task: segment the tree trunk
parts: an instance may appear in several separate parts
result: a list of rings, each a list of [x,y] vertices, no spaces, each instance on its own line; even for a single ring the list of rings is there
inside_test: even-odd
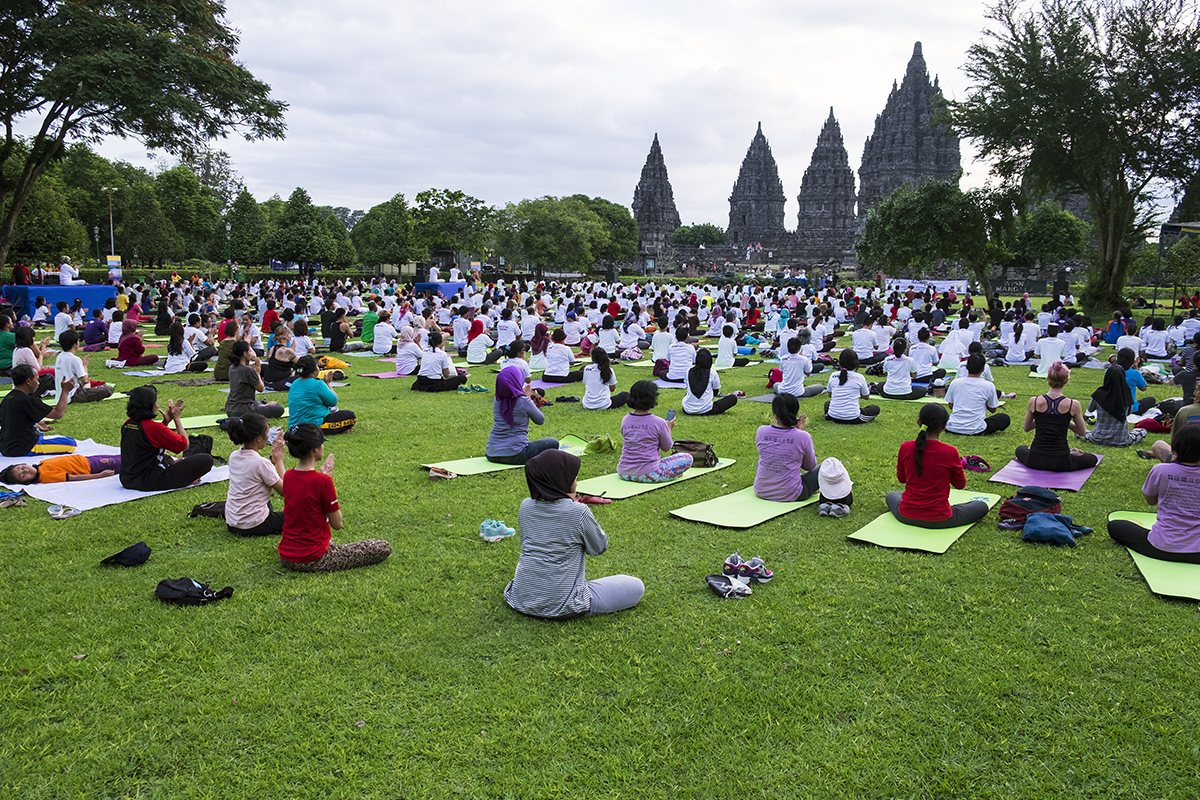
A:
[[[985,309],[990,303],[992,296],[992,289],[988,272],[987,265],[973,264],[971,266],[984,297]]]

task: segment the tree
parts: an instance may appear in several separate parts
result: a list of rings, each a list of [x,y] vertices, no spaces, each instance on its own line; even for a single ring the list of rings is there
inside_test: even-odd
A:
[[[71,140],[94,141],[109,135],[140,138],[148,147],[186,154],[236,129],[249,139],[283,138],[285,103],[270,98],[270,88],[235,60],[239,36],[224,20],[225,7],[221,1],[171,2],[164,0],[119,0],[103,3],[66,2],[62,0],[11,0],[0,7],[0,108],[6,130],[0,154],[0,263],[4,263],[11,244],[15,222],[40,176]],[[18,153],[17,122],[34,119],[37,132],[27,140],[28,154],[18,171],[5,169]]]
[[[200,258],[213,235],[214,226],[219,218],[217,203],[189,167],[182,164],[159,174],[155,180],[159,201],[165,214],[171,221],[182,241],[184,258]]]
[[[153,185],[145,183],[137,183],[130,188],[130,196],[125,220],[120,232],[120,240],[124,243],[122,247],[123,257],[140,264],[150,263],[161,266],[165,261],[179,259],[183,251],[183,241],[162,208]]]
[[[723,229],[710,223],[678,227],[670,236],[670,242],[675,245],[684,246],[717,245],[727,244],[729,234]]]
[[[1019,0],[1002,0],[987,13],[994,24],[983,41],[970,47],[965,72],[974,83],[962,101],[947,103],[951,123],[960,134],[976,140],[982,159],[991,160],[994,173],[1011,183],[1028,171],[1039,189],[1085,195],[1096,227],[1098,265],[1083,297],[1087,306],[1099,310],[1119,305],[1130,253],[1151,217],[1147,188],[1157,180],[1177,185],[1191,177],[1200,158],[1200,137],[1195,136],[1194,121],[1200,111],[1200,31],[1195,6],[1186,0],[1041,0],[1040,6],[1026,11]]]
[[[185,166],[191,170],[216,204],[218,213],[225,212],[239,192],[245,187],[240,175],[233,166],[231,158],[228,153],[222,150],[215,150],[210,147],[202,147],[181,157],[180,165]]]
[[[344,268],[352,267],[356,260],[356,251],[345,227],[337,215],[332,213],[322,221],[322,227],[330,236],[333,240],[335,245],[334,253],[328,262],[334,266]]]
[[[223,221],[230,224],[229,238],[229,248],[232,260],[242,264],[263,263],[262,250],[267,232],[266,215],[249,191],[243,187],[233,201]],[[223,239],[224,223],[219,223],[219,233]],[[226,260],[222,258],[216,260]]]
[[[1200,237],[1192,236],[1185,236],[1167,249],[1163,257],[1163,271],[1170,276],[1174,285],[1186,288],[1200,286]]]
[[[456,262],[460,252],[480,253],[487,242],[487,222],[492,210],[481,201],[458,190],[444,190],[430,189],[416,194],[413,216],[418,234],[425,248],[431,251],[441,250],[454,252]]]
[[[265,245],[265,256],[288,262],[318,263],[331,264],[337,253],[337,244],[330,232],[323,226],[319,211],[313,205],[306,191],[297,187],[289,198],[279,216],[270,226]]]
[[[992,297],[989,269],[1008,255],[1001,243],[1008,238],[1013,221],[1014,199],[1012,193],[983,190],[966,193],[959,189],[957,177],[946,181],[929,181],[915,186],[903,185],[882,201],[868,216],[862,237],[856,245],[857,258],[867,267],[918,270],[931,268],[942,261],[961,261],[971,269],[984,297]]]
[[[1054,200],[1045,200],[1037,206],[1033,213],[1018,219],[1018,228],[1014,245],[1014,255],[1021,266],[1057,264],[1083,256],[1089,236],[1089,229],[1086,224],[1061,208]]]
[[[414,220],[403,194],[396,194],[393,198],[370,209],[350,232],[350,237],[362,262],[372,266],[399,265],[427,258],[427,253],[416,240]]]
[[[609,231],[610,243],[593,253],[597,260],[614,261],[632,261],[638,256],[639,228],[630,211],[625,207],[599,197],[592,198],[578,193],[571,198],[579,201],[599,216]]]
[[[106,187],[119,187],[113,194],[113,214],[115,223],[121,223],[126,203],[125,180],[113,164],[80,142],[70,146],[61,162],[51,167],[50,172],[57,166],[62,176],[64,198],[73,215],[90,230],[96,225],[105,231],[106,242],[109,218],[109,197]]]
[[[87,230],[72,214],[64,198],[63,188],[60,182],[51,176],[45,176],[36,185],[26,204],[26,210],[17,221],[13,234],[13,241],[9,256],[24,261],[49,261],[56,264],[61,256],[66,255],[79,260],[75,263],[85,263],[95,258],[95,253]]]
[[[335,207],[332,212],[336,214],[343,224],[347,231],[352,231],[356,224],[362,219],[366,212],[360,209],[356,210],[352,210],[346,207]]]
[[[595,253],[601,251],[611,243],[609,228],[599,216],[580,200],[573,198],[556,198],[547,196],[539,199],[522,201],[516,208],[516,219],[519,231],[520,250],[524,259],[541,269],[548,268],[563,271],[586,271],[596,260]]]

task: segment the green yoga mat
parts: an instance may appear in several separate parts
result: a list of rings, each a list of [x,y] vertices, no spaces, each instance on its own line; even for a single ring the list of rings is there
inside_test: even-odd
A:
[[[1162,596],[1200,600],[1200,565],[1169,562],[1147,557],[1126,548],[1153,593]],[[1132,520],[1148,528],[1156,521],[1156,513],[1117,511],[1110,514],[1108,520]]]
[[[478,475],[512,469],[523,469],[524,464],[512,465],[494,463],[481,456],[442,462],[422,464],[418,466],[426,469],[439,468],[455,473],[460,476]],[[587,442],[578,436],[568,435],[559,439],[560,449],[581,457],[586,455],[585,449]]]
[[[929,404],[931,403],[944,405],[948,405],[946,399],[942,398],[927,396],[911,400],[906,400],[878,395],[872,394],[868,400],[880,400],[896,402],[907,402],[923,404]],[[1002,402],[997,405],[1003,405]]]
[[[779,502],[760,499],[753,494],[755,489],[751,486],[737,492],[670,511],[671,515],[692,521],[706,523],[720,527],[740,529],[749,528],[817,502],[820,495],[815,494],[802,502]]]
[[[885,512],[847,538],[872,543],[883,547],[920,550],[938,554],[944,554],[953,543],[969,529],[971,525],[939,530],[924,529],[899,522],[890,512]],[[990,509],[1001,500],[999,495],[952,489],[949,498],[951,505],[974,500],[986,501]]]
[[[215,427],[219,421],[228,417],[225,413],[212,415],[199,416],[181,419],[181,421],[185,429]],[[285,408],[283,417],[289,416],[289,410]]]
[[[695,467],[687,470],[682,476],[670,482],[645,484],[622,480],[614,473],[587,479],[578,483],[577,492],[594,496],[602,496],[613,500],[624,499],[665,487],[705,474],[722,469],[735,463],[736,459],[721,459],[717,466],[709,468]]]

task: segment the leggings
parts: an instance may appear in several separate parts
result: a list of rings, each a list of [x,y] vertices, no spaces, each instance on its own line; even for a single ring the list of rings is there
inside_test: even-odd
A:
[[[483,363],[486,364],[491,364],[497,362],[507,354],[503,348],[496,348],[487,355]]]
[[[798,399],[803,398],[815,397],[825,392],[825,387],[818,384],[804,385],[800,394],[795,395]],[[780,391],[778,383],[773,387],[775,390],[774,394],[786,394]]]
[[[196,453],[175,461],[164,468],[152,470],[148,473],[136,476],[121,475],[121,482],[124,488],[141,491],[161,491],[177,489],[189,486],[212,470],[214,462],[213,457],[206,453]]]
[[[297,563],[281,559],[280,563],[286,568],[302,572],[333,572],[376,564],[385,560],[392,552],[389,542],[376,539],[370,539],[341,545],[331,544],[325,554],[318,559],[305,563]]]
[[[849,419],[834,418],[829,415],[829,409],[830,403],[828,400],[824,405],[824,412],[825,419],[838,424],[861,424],[873,422],[880,413],[880,407],[876,405],[870,405],[860,408],[860,413],[858,417]]]
[[[681,476],[686,470],[692,466],[693,458],[689,453],[678,453],[661,459],[659,466],[650,472],[641,475],[619,476],[621,480],[640,483],[659,483],[668,482]]]
[[[329,413],[320,426],[322,432],[328,435],[334,435],[348,432],[353,429],[356,422],[356,416],[353,411],[343,410],[337,410]]]
[[[690,416],[700,416],[721,414],[733,407],[737,403],[738,397],[731,395],[727,395],[722,397],[714,399],[711,409],[705,412],[695,413],[684,411],[684,413]]]
[[[943,520],[937,521],[908,519],[900,514],[899,507],[903,493],[899,491],[889,492],[885,499],[890,511],[897,520],[907,525],[929,529],[948,529],[972,524],[984,518],[989,510],[988,504],[981,501],[971,501],[951,506],[951,516]]]
[[[1125,520],[1113,520],[1108,522],[1107,530],[1111,538],[1137,553],[1155,559],[1172,562],[1195,564],[1200,564],[1200,552],[1175,552],[1163,551],[1156,547],[1148,541],[1149,530],[1136,522]]]
[[[628,402],[629,396],[629,392],[622,391],[610,396],[610,403],[608,407],[609,410],[625,406]]]
[[[543,373],[542,381],[546,383],[552,383],[561,384],[578,382],[582,381],[583,377],[582,370],[576,370],[564,376],[554,376]]]
[[[458,387],[466,383],[467,378],[461,375],[456,374],[449,377],[435,379],[419,376],[413,384],[411,389],[416,391],[431,392],[437,392],[454,391]]]
[[[1097,465],[1098,459],[1097,455],[1087,453],[1077,456],[1069,454],[1065,456],[1049,457],[1034,454],[1031,459],[1031,448],[1027,446],[1017,446],[1015,453],[1016,459],[1023,465],[1032,469],[1054,472],[1068,472],[1093,468]]]
[[[158,362],[159,358],[157,355],[145,355],[127,359],[125,361],[125,367],[146,366],[152,365]]]
[[[258,525],[251,528],[236,528],[227,524],[227,529],[232,534],[245,537],[268,536],[278,536],[282,534],[285,516],[283,511],[270,510],[266,519]]]
[[[929,390],[927,388],[915,387],[907,394],[902,395],[889,393],[882,390],[882,384],[874,384],[872,388],[879,386],[879,395],[885,398],[897,400],[915,400],[927,396]]]
[[[516,465],[524,464],[535,456],[544,451],[559,448],[559,443],[557,439],[551,437],[547,437],[527,443],[521,451],[515,454],[507,456],[501,456],[485,455],[486,460],[493,463]]]
[[[632,576],[620,574],[587,581],[587,587],[590,598],[590,610],[587,616],[592,616],[611,613],[631,608],[637,605],[644,595],[645,587],[641,580]]]

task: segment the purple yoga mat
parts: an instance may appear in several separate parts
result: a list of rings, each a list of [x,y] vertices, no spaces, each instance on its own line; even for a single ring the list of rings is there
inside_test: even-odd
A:
[[[1074,491],[1079,491],[1096,468],[1067,472],[1053,472],[1030,469],[1014,459],[989,478],[989,482],[997,482],[1020,486],[1039,486],[1051,489],[1060,489]],[[1103,455],[1096,455],[1102,461]]]

